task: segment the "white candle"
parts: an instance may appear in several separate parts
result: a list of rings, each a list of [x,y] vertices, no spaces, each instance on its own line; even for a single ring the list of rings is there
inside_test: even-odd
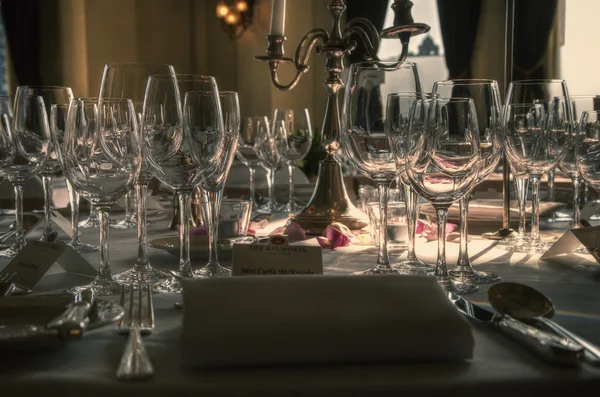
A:
[[[286,0],[272,0],[272,10],[270,30],[270,35],[274,35],[283,36],[285,28],[285,18]]]

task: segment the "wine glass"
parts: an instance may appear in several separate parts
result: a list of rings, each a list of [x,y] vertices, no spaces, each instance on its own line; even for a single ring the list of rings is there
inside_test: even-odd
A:
[[[137,227],[138,241],[138,254],[134,265],[132,269],[117,276],[120,281],[127,282],[135,282],[142,281],[154,284],[168,280],[166,274],[151,267],[146,253],[147,241],[147,228],[146,209],[148,185],[153,176],[146,165],[144,152],[142,154],[143,161],[140,175],[135,187],[135,197],[133,191],[126,199],[126,213],[124,219],[112,227]],[[126,98],[132,100],[134,108],[140,124],[142,115],[147,82],[150,75],[161,74],[174,75],[174,70],[171,65],[155,63],[132,62],[134,63],[110,63],[105,66],[99,96],[99,107],[105,98]],[[133,218],[130,213],[131,201],[132,196],[136,198],[136,204],[137,218]]]
[[[120,291],[119,284],[112,275],[109,257],[109,238],[110,208],[135,185],[141,169],[142,159],[140,139],[135,109],[131,100],[118,98],[105,98],[99,106],[97,98],[80,98],[72,101],[69,109],[62,153],[66,176],[76,191],[95,205],[98,210],[100,221],[100,262],[97,276],[91,284],[77,289],[91,289],[99,296],[117,295]]]
[[[502,153],[502,148],[500,140],[502,125],[500,92],[496,81],[487,79],[458,79],[438,82],[433,84],[432,94],[445,98],[459,97],[472,99],[477,113],[481,157],[478,178],[476,184],[482,182],[496,168]],[[460,242],[459,255],[455,268],[449,271],[449,275],[466,283],[483,284],[500,281],[500,277],[493,273],[474,270],[469,258],[468,247],[468,216],[469,194],[465,194],[459,201],[460,221]]]
[[[418,100],[413,108],[406,147],[406,169],[411,184],[418,194],[434,206],[437,216],[438,242],[438,254],[435,275],[440,285],[447,290],[463,294],[477,291],[479,287],[467,283],[460,279],[454,280],[448,275],[445,256],[446,226],[448,210],[452,203],[465,196],[477,182],[479,169],[482,165],[479,140],[477,113],[473,99],[469,98],[435,98],[429,104],[427,100]]]
[[[589,110],[582,112],[579,121],[577,139],[575,146],[575,159],[577,170],[584,181],[598,191],[600,188],[600,110]]]
[[[0,117],[3,115],[7,115],[9,122],[12,120],[13,113],[12,110],[12,101],[9,95],[0,95]],[[8,139],[8,131],[4,130],[6,131],[0,132],[0,138],[1,140],[3,135],[5,139]],[[1,243],[0,247],[0,251],[1,250],[5,249],[10,247]],[[0,181],[2,177],[1,165],[0,168]],[[4,145],[0,145],[0,147],[2,146]]]
[[[408,62],[401,63],[389,62],[362,62],[353,64],[350,67],[345,95],[342,120],[341,142],[347,155],[360,171],[374,181],[377,186],[379,194],[379,209],[380,213],[378,254],[376,264],[373,268],[355,274],[384,274],[395,273],[399,271],[391,266],[387,250],[387,201],[389,186],[399,173],[397,169],[389,140],[385,132],[386,118],[387,94],[395,92],[422,92],[419,76],[416,65]]]
[[[263,128],[259,129],[256,142],[257,154],[261,165],[266,171],[268,190],[268,202],[264,205],[258,208],[258,212],[275,213],[281,209],[277,203],[275,197],[275,176],[277,168],[282,162],[281,152],[285,152],[287,144],[286,140],[287,132],[286,125],[283,120],[279,120],[271,126],[267,125]]]
[[[287,164],[289,172],[289,189],[288,202],[285,207],[285,212],[295,212],[304,208],[295,202],[293,174],[296,163],[304,158],[310,149],[312,141],[312,131],[308,109],[303,109],[276,109],[274,115],[274,125],[283,121],[285,128],[287,144],[284,149],[280,154],[284,163]]]
[[[55,153],[64,175],[66,175],[62,149],[64,141],[69,105],[59,105],[55,104],[51,106],[50,117],[50,134],[51,140]],[[71,224],[73,236],[68,244],[76,251],[80,253],[86,253],[98,251],[101,247],[81,242],[79,235],[79,206],[80,196],[73,188],[68,178],[65,178],[71,211]]]
[[[0,133],[0,168],[3,176],[12,183],[15,195],[15,239],[10,248],[0,251],[0,257],[9,258],[15,257],[26,244],[23,228],[23,187],[25,182],[40,171],[48,157],[50,136],[47,114],[43,98],[35,95],[27,95],[22,93],[20,100],[15,102],[14,117],[12,124],[8,114],[2,114]]]
[[[50,119],[50,114],[51,106],[55,104],[68,106],[73,97],[72,88],[57,86],[19,86],[16,91],[15,102],[16,103],[31,95],[39,96],[43,98],[48,120]],[[54,149],[50,140],[48,157],[44,165],[38,172],[42,179],[44,196],[44,205],[45,227],[42,235],[41,240],[45,240],[53,233],[52,222],[52,187],[51,183],[53,175],[61,169]]]
[[[200,185],[202,196],[202,212],[204,223],[208,231],[209,241],[209,261],[205,267],[195,272],[195,274],[204,277],[231,276],[231,271],[218,263],[218,227],[223,189],[236,152],[239,137],[240,123],[240,112],[238,96],[236,92],[226,91],[220,91],[219,95],[223,118],[224,134],[223,150],[215,161],[217,165],[212,173],[203,180]]]
[[[179,200],[179,216],[180,258],[177,276],[184,277],[195,277],[190,264],[189,246],[189,223],[190,197],[195,188],[207,177],[216,170],[217,162],[222,154],[224,141],[222,114],[217,85],[214,77],[198,75],[154,75],[149,78],[145,98],[143,118],[144,129],[143,134],[144,151],[149,168],[158,179],[176,192]],[[180,291],[181,286],[176,283],[170,287],[170,291]]]
[[[262,134],[266,134],[265,130],[269,129],[269,123],[266,116],[253,116],[247,118],[244,128],[240,128],[240,136],[237,149],[236,156],[244,165],[248,167],[249,173],[250,200],[255,211],[262,212],[256,200],[254,182],[256,167],[260,166],[260,160],[258,156],[258,136]],[[269,212],[266,208],[264,212]]]
[[[412,92],[414,93],[394,93],[388,94],[387,100],[386,119],[385,131],[389,138],[397,170],[400,175],[401,182],[404,193],[408,222],[408,245],[407,258],[398,263],[394,263],[393,267],[397,269],[401,274],[429,274],[435,270],[432,266],[421,261],[417,257],[415,252],[416,229],[419,216],[419,198],[415,190],[411,186],[406,171],[406,164],[404,156],[405,152],[405,146],[408,132],[410,113],[415,102],[421,99],[425,99],[425,95],[420,93]]]
[[[89,213],[87,218],[79,222],[79,228],[88,229],[93,228],[97,228],[99,227],[99,223],[98,214],[96,209],[94,205],[90,203]]]
[[[526,171],[530,178],[532,186],[532,226],[529,242],[513,248],[512,250],[518,252],[545,252],[549,246],[547,242],[542,241],[539,235],[539,188],[541,176],[550,169],[554,168],[565,155],[571,140],[571,124],[570,111],[567,107],[558,112],[554,112],[551,118],[547,116],[545,104],[515,104],[507,105],[505,111],[505,149],[507,156],[514,166]]]

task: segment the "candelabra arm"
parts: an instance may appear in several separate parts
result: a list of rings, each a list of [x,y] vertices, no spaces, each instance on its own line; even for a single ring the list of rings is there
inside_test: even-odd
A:
[[[351,40],[351,36],[354,35],[358,36],[365,47],[367,52],[366,57],[373,60],[380,61],[377,55],[379,43],[379,35],[373,24],[365,18],[359,17],[351,19],[346,25],[346,29],[342,37],[343,41],[347,47],[349,53],[356,48],[357,44],[354,40]]]
[[[313,49],[319,40],[320,40],[324,43],[328,42],[329,38],[329,33],[325,30],[320,28],[318,29],[314,29],[309,32],[303,37],[298,46],[295,55],[295,62],[297,70],[303,70],[303,72],[308,71],[309,67],[308,63],[313,52]]]

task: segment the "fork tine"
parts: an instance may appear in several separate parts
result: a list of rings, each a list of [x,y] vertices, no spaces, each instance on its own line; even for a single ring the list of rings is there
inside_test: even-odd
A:
[[[154,313],[152,296],[151,285],[149,284],[148,283],[146,287],[147,291],[147,317],[148,327],[151,329],[155,328],[154,327]]]
[[[135,303],[134,300],[134,283],[130,284],[129,303],[129,309],[128,314],[129,314],[128,318],[127,323],[128,328],[131,328],[133,324],[134,314]]]

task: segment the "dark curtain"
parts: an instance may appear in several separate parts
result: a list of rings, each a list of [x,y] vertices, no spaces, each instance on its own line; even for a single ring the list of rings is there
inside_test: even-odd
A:
[[[481,0],[437,0],[438,11],[439,15],[441,32],[444,45],[446,63],[449,73],[449,79],[464,78],[472,78],[471,64],[477,32],[481,6]]]
[[[547,78],[547,72],[544,68],[544,58],[547,50],[550,37],[554,23],[557,6],[557,0],[515,0],[514,9],[513,75],[513,80],[534,79]]]
[[[2,0],[0,4],[5,27],[7,41],[14,69],[16,79],[18,85],[42,85],[42,76],[40,68],[41,36],[41,29],[40,0]]]
[[[392,8],[388,8],[388,0],[346,0],[347,11],[346,9],[347,22],[356,17],[362,17],[367,19],[374,25],[378,32],[381,32],[386,14],[389,9],[390,12]],[[357,39],[358,45],[356,50],[351,53],[349,57],[349,63],[355,63],[365,60],[365,46]]]

